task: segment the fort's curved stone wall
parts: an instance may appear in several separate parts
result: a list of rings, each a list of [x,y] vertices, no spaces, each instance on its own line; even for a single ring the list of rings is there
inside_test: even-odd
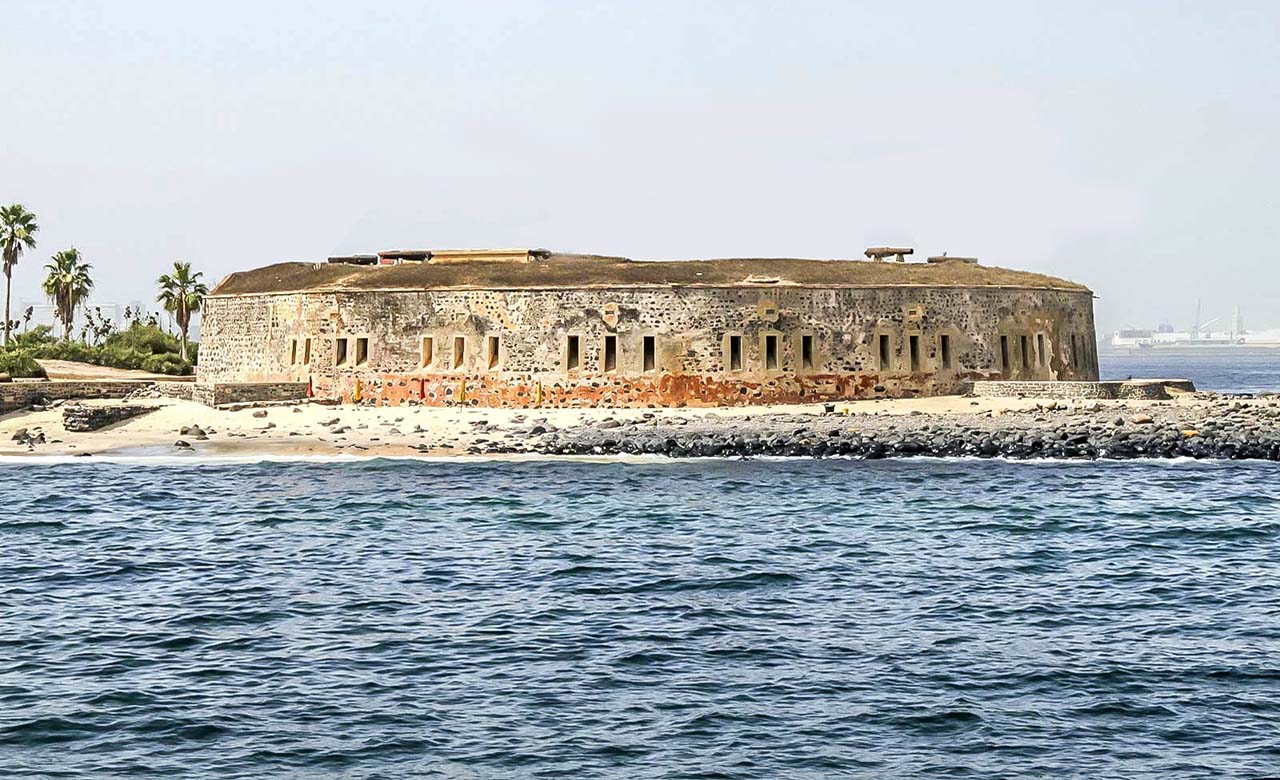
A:
[[[1091,292],[1082,289],[908,286],[819,288],[804,286],[739,285],[718,287],[674,287],[478,290],[368,290],[213,294],[204,302],[199,382],[310,382],[316,395],[369,402],[519,406],[731,405],[959,393],[965,382],[984,379],[1097,380],[1098,374]]]

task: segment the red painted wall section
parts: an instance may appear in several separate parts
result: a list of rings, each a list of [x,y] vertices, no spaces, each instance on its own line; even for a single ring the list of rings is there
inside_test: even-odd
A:
[[[317,396],[340,396],[343,402],[388,405],[464,406],[521,408],[610,407],[702,407],[808,403],[826,401],[956,394],[967,381],[999,378],[999,372],[961,372],[941,377],[931,372],[911,374],[812,375],[804,376],[779,375],[759,382],[718,380],[702,376],[664,375],[651,379],[623,379],[593,378],[580,381],[545,381],[524,377],[394,374],[343,376],[336,385],[316,383]]]

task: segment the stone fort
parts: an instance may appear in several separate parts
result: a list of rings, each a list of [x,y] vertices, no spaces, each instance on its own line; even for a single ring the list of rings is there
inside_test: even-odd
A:
[[[521,407],[739,405],[952,394],[976,380],[1097,380],[1098,370],[1091,290],[1081,285],[1045,275],[980,265],[973,258],[931,257],[924,262],[909,262],[910,248],[873,248],[856,261],[771,258],[657,261],[533,250],[403,250],[310,263],[282,263],[228,275],[204,301],[198,384],[304,383],[315,396],[367,403]]]

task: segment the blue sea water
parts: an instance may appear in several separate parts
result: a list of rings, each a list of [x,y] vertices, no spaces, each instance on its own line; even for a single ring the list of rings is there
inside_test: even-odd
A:
[[[1156,349],[1103,353],[1099,355],[1100,372],[1103,379],[1146,378],[1180,378],[1193,380],[1198,389],[1229,393],[1280,392],[1280,348],[1201,348],[1197,349]]]
[[[212,463],[104,462],[0,466],[0,778],[919,778],[964,777],[1252,778],[1280,774],[1280,487],[1274,463],[1011,463],[920,459],[904,461],[429,462],[409,461]]]

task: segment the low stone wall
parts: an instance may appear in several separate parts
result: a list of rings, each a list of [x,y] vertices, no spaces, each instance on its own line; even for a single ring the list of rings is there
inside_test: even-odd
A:
[[[0,383],[0,413],[5,413],[43,402],[86,399],[120,399],[140,390],[151,387],[154,383],[147,380],[54,380],[50,381],[21,381]]]
[[[1118,398],[1122,399],[1145,400],[1165,400],[1171,397],[1170,390],[1181,393],[1195,392],[1195,386],[1191,380],[1127,380],[1118,382]]]
[[[78,432],[95,431],[112,424],[154,411],[158,408],[153,406],[132,405],[87,406],[77,405],[67,405],[63,410],[63,423],[67,431]]]
[[[993,380],[989,381],[974,381],[966,387],[967,392],[977,397],[1024,397],[1060,400],[1110,400],[1121,399],[1144,400],[1164,400],[1170,397],[1169,389],[1181,392],[1195,392],[1194,384],[1188,380],[1153,380],[1096,381],[1054,381],[1050,382]]]
[[[308,384],[300,382],[283,382],[281,383],[196,383],[192,389],[192,400],[211,406],[242,403],[305,400],[308,395]]]
[[[180,400],[193,400],[193,393],[195,385],[193,381],[156,381],[151,389],[155,395],[161,397],[172,398]]]

